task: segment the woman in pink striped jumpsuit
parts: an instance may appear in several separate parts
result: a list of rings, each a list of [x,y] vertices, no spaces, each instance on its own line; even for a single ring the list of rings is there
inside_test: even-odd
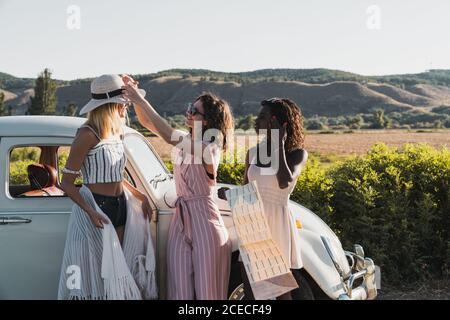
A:
[[[194,104],[190,104],[186,113],[186,125],[191,133],[174,130],[137,91],[137,82],[125,75],[125,95],[133,102],[139,120],[142,125],[160,136],[167,142],[177,147],[174,171],[177,196],[176,211],[170,224],[167,254],[168,299],[199,300],[227,299],[228,283],[230,274],[231,252],[231,242],[217,206],[213,199],[213,188],[216,183],[216,175],[220,157],[221,148],[225,149],[228,136],[233,127],[233,120],[229,105],[224,101],[209,93],[204,93],[195,100]],[[214,136],[207,140],[205,136]]]
[[[193,164],[193,156],[188,153],[184,155],[180,149],[179,158],[180,163],[175,164],[174,170],[175,180],[178,198],[176,208],[176,213],[173,218],[169,231],[168,250],[168,299],[197,299],[201,300],[220,299],[226,299],[230,269],[231,245],[228,234],[216,205],[211,195],[212,189],[216,181],[210,177],[202,164]]]

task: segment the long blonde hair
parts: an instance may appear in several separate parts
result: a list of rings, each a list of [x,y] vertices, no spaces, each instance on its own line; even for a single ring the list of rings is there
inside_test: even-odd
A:
[[[86,124],[91,126],[99,135],[101,139],[105,139],[113,135],[122,134],[122,123],[121,119],[119,115],[119,111],[122,105],[118,103],[108,103],[96,108],[88,113],[88,119],[86,122]]]

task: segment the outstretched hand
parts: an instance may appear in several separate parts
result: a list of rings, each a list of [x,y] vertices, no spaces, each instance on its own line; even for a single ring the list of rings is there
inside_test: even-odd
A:
[[[132,84],[136,85],[136,87],[139,83],[139,82],[135,80],[130,76],[126,74],[122,74],[124,75],[121,75],[121,77],[125,85]]]
[[[123,79],[125,85],[122,87],[123,91],[123,95],[134,104],[142,104],[144,97],[140,94],[138,86],[139,82],[133,79],[131,76],[127,75],[122,75],[122,81]]]

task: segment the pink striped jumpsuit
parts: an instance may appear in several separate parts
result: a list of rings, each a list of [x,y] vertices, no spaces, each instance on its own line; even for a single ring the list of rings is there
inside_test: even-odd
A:
[[[189,163],[186,159],[179,165],[180,161],[176,161],[174,168],[175,181],[178,198],[176,205],[176,211],[172,219],[169,231],[167,259],[168,299],[173,300],[222,300],[227,299],[228,283],[230,274],[231,252],[231,242],[217,206],[213,199],[212,191],[216,181],[208,176],[205,167],[201,164]],[[193,162],[193,156],[187,153],[186,157]],[[177,156],[182,157],[181,150]]]

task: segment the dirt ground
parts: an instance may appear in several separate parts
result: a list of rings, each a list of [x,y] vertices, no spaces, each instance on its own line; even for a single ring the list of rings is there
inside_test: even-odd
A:
[[[407,143],[427,143],[437,148],[446,147],[450,147],[450,130],[444,130],[436,132],[411,132],[390,130],[392,131],[371,131],[348,133],[322,134],[318,133],[307,133],[305,139],[306,149],[310,152],[323,155],[336,155],[340,156],[344,155],[363,154],[370,150],[373,145],[378,142],[383,142],[389,146],[399,147]],[[163,159],[169,159],[172,147],[168,144],[158,137],[150,137],[149,140]],[[244,139],[248,145],[252,145],[256,141],[252,135],[246,137],[240,136],[236,142],[241,147]]]
[[[379,291],[377,299],[380,300],[450,300],[450,283],[440,284],[433,284],[428,286],[424,285],[420,285],[415,288],[402,288],[386,287]]]
[[[307,134],[305,140],[307,150],[321,154],[331,154],[342,155],[361,154],[366,153],[376,142],[383,142],[389,146],[400,147],[406,143],[427,143],[437,148],[445,147],[450,147],[450,131],[430,132],[385,131],[376,132],[370,131],[368,132],[340,133],[338,134]]]

